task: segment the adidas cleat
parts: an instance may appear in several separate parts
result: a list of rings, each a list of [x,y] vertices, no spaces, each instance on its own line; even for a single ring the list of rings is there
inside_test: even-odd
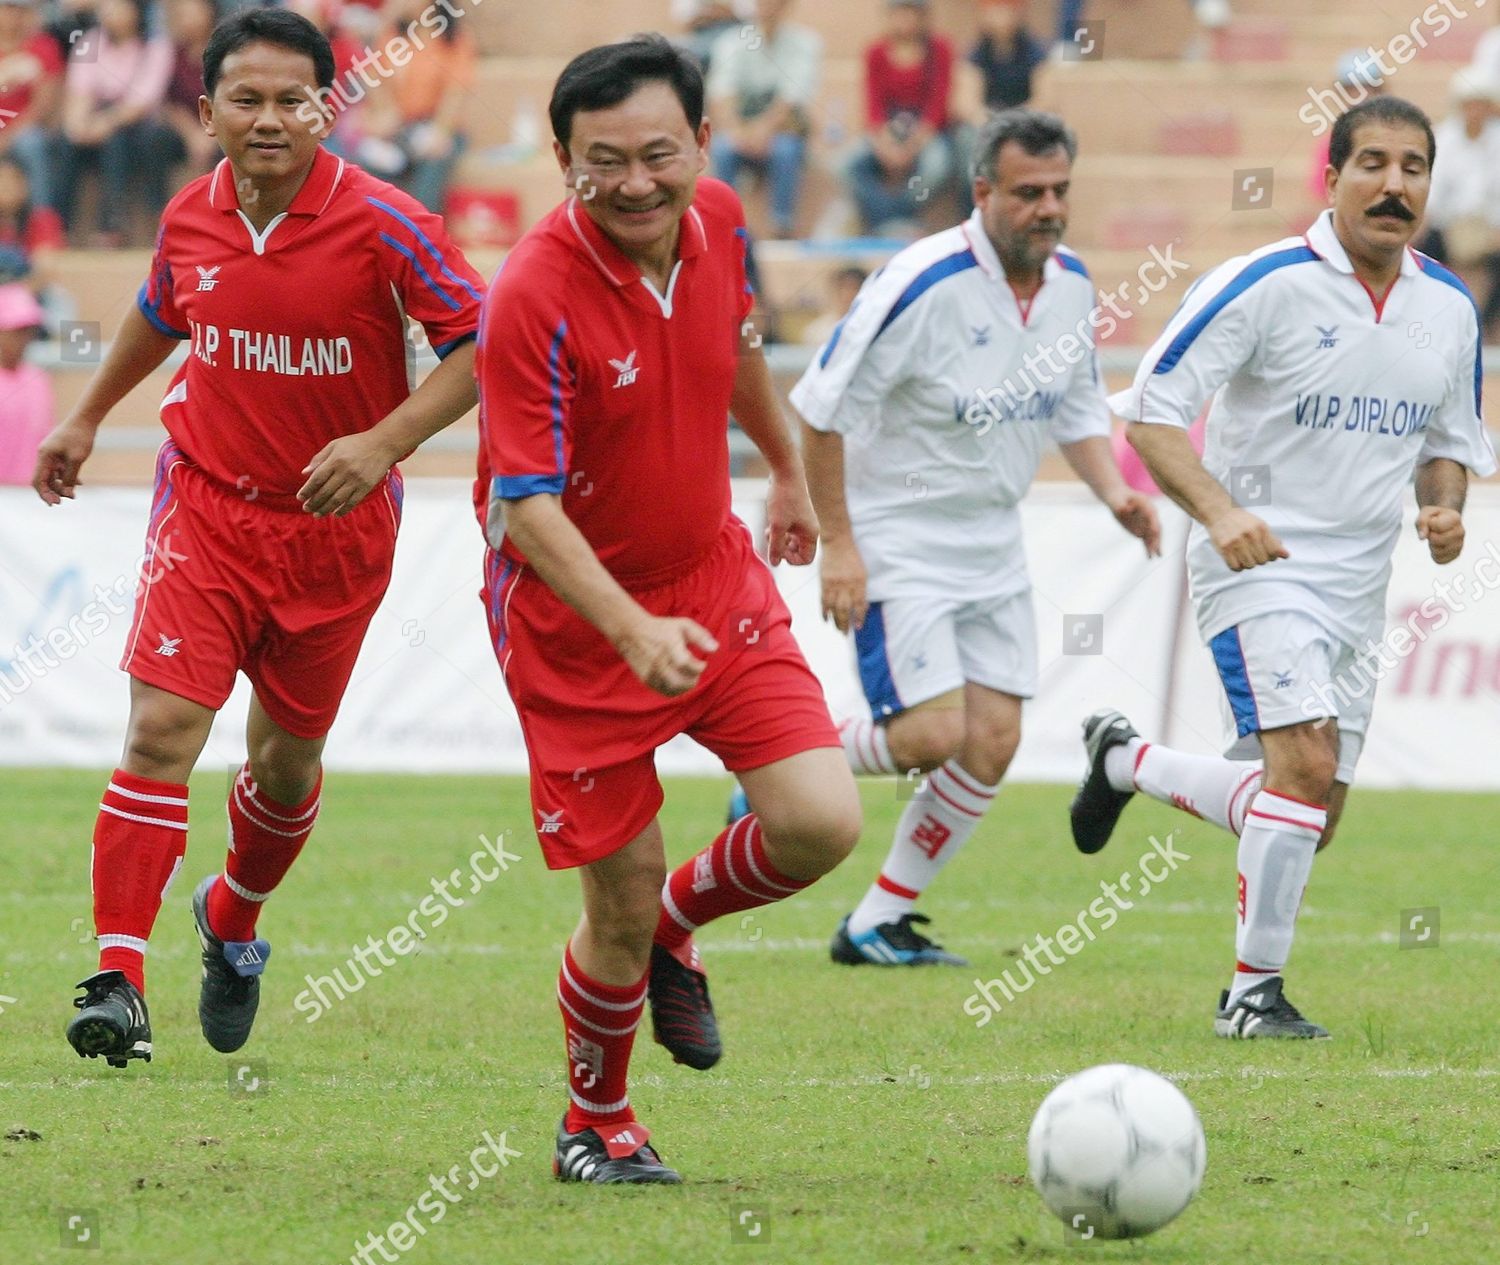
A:
[[[200,882],[192,897],[193,916],[202,951],[202,974],[198,1012],[203,1035],[213,1048],[222,1053],[232,1053],[242,1047],[248,1039],[258,1009],[260,978],[272,948],[263,938],[246,942],[222,941],[209,928],[206,911],[207,894],[220,877],[214,873]]]
[[[950,953],[915,929],[913,924],[928,924],[931,920],[927,916],[909,912],[893,922],[885,923],[857,936],[850,936],[847,916],[842,920],[830,945],[830,956],[835,963],[850,965],[914,966],[937,965],[969,966],[967,959]]]
[[[137,1058],[150,1062],[152,1055],[152,1040],[148,1014],[144,997],[120,970],[100,971],[76,985],[86,991],[83,997],[75,998],[73,1004],[82,1012],[73,1018],[66,1029],[66,1037],[80,1057],[104,1057],[111,1067],[124,1068],[130,1059]]]
[[[675,1061],[698,1070],[708,1070],[722,1058],[722,1048],[706,980],[695,945],[690,938],[685,942],[680,956],[659,945],[652,946],[648,991],[654,1039],[670,1053]]]
[[[568,1133],[565,1116],[559,1128],[553,1162],[554,1175],[558,1181],[603,1184],[680,1184],[682,1179],[677,1172],[663,1164],[658,1154],[648,1143],[649,1131],[637,1122],[586,1128],[576,1133]]]
[[[1124,808],[1136,792],[1114,790],[1105,772],[1105,755],[1110,750],[1140,735],[1122,713],[1105,708],[1092,714],[1083,721],[1083,738],[1089,761],[1089,768],[1070,806],[1070,820],[1075,846],[1086,855],[1094,853],[1105,847]]]
[[[1330,1035],[1326,1029],[1305,1019],[1297,1009],[1284,995],[1282,977],[1276,976],[1243,994],[1231,1007],[1227,989],[1222,993],[1214,1025],[1215,1035],[1235,1039],[1281,1038],[1286,1039],[1328,1039]]]

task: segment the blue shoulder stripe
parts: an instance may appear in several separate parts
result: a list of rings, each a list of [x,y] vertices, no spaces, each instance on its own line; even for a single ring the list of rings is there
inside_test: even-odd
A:
[[[1321,257],[1309,247],[1303,245],[1269,254],[1249,264],[1233,277],[1215,297],[1209,301],[1191,321],[1186,324],[1169,345],[1152,370],[1153,374],[1164,374],[1174,369],[1190,346],[1222,309],[1257,282],[1282,267],[1318,261]]]
[[[1474,361],[1474,388],[1476,413],[1482,417],[1483,348],[1482,344],[1484,323],[1472,294],[1466,285],[1458,275],[1435,260],[1419,252],[1414,252],[1422,271],[1458,291],[1474,307],[1479,333],[1476,342]]]
[[[482,295],[465,279],[452,271],[445,262],[441,253],[415,222],[395,207],[377,198],[367,195],[367,201],[375,208],[391,216],[411,232],[418,243],[437,265],[442,275],[465,292],[477,302],[482,301]]]
[[[934,263],[922,271],[911,281],[892,307],[871,340],[872,345],[896,319],[930,288],[945,279],[978,266],[977,259],[971,250],[967,248]]]
[[[1082,260],[1076,256],[1059,251],[1055,251],[1053,256],[1062,268],[1088,278],[1090,275]]]

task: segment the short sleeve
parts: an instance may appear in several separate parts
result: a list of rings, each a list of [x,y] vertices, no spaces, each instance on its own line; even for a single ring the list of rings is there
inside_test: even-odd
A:
[[[1465,336],[1457,352],[1446,397],[1431,418],[1418,459],[1418,465],[1439,459],[1448,459],[1464,465],[1476,476],[1485,477],[1495,473],[1497,466],[1494,452],[1483,422],[1482,401],[1482,347],[1476,310],[1466,313]]]
[[[449,240],[442,220],[405,194],[389,187],[367,198],[375,213],[378,253],[400,295],[407,315],[421,323],[435,352],[441,358],[476,335],[485,284],[458,248]]]
[[[158,234],[148,276],[137,296],[138,307],[149,322],[162,334],[180,339],[188,339],[187,319],[177,306],[174,281],[167,246],[167,230],[164,224]]]
[[[1165,329],[1140,363],[1132,386],[1108,398],[1115,413],[1127,421],[1190,427],[1206,401],[1256,353],[1258,333],[1252,310],[1258,295],[1252,288],[1267,260],[1249,262],[1237,257],[1202,278],[1190,289]]]
[[[563,494],[571,455],[571,411],[576,389],[574,346],[577,340],[561,304],[554,297],[563,287],[525,284],[515,280],[506,285],[504,270],[484,304],[476,363],[480,400],[480,431],[491,475],[490,500],[518,500],[538,494]]]
[[[790,400],[813,429],[847,434],[863,416],[867,416],[920,359],[912,354],[925,326],[919,313],[906,313],[910,287],[884,270],[866,279],[845,317],[839,322],[790,393]]]

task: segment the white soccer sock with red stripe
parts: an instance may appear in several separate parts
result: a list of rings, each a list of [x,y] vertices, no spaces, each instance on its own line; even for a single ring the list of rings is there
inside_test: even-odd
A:
[[[892,774],[897,771],[889,749],[885,727],[868,718],[849,718],[839,723],[838,730],[843,750],[853,772],[858,775]]]
[[[965,770],[954,758],[929,774],[901,815],[891,848],[880,874],[849,919],[848,933],[857,936],[910,912],[919,896],[962,848],[995,797],[999,785],[985,786]]]
[[[1254,798],[1247,813],[1238,851],[1238,920],[1236,936],[1237,965],[1228,1000],[1231,1005],[1245,993],[1283,971],[1291,950],[1295,922],[1320,838],[1327,823],[1326,808],[1263,789]]]
[[[1106,756],[1106,774],[1115,790],[1136,790],[1217,825],[1237,836],[1243,830],[1245,811],[1263,785],[1263,772],[1259,763],[1239,762],[1219,757],[1182,752],[1137,738],[1111,749]]]

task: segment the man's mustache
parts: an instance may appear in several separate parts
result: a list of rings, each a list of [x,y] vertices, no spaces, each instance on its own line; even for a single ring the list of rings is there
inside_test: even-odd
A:
[[[1384,200],[1366,212],[1368,217],[1393,216],[1407,222],[1415,221],[1416,216],[1401,202],[1392,196]]]

